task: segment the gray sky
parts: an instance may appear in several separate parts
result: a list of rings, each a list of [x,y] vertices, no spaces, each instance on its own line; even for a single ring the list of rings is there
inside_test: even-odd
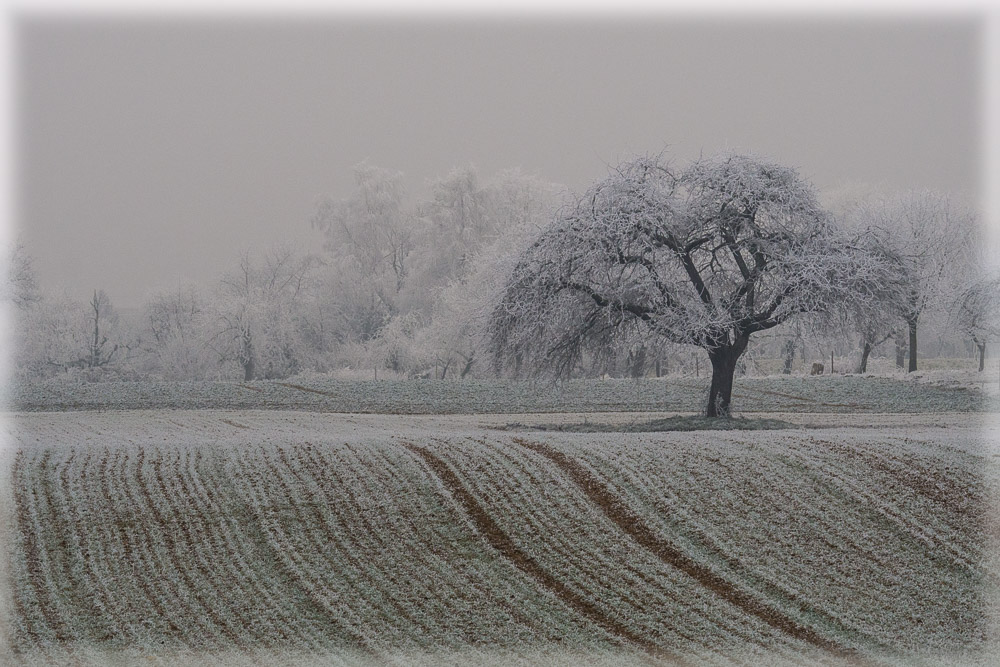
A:
[[[728,147],[756,152],[797,167],[822,190],[867,183],[962,192],[974,202],[981,190],[980,29],[974,20],[830,19],[721,22],[717,19],[505,20],[482,17],[462,20],[167,20],[148,17],[140,20],[21,19],[16,22],[17,222],[45,289],[64,288],[82,300],[95,288],[104,288],[117,306],[138,306],[149,293],[188,281],[207,284],[233,265],[242,250],[281,241],[317,249],[322,239],[307,223],[319,195],[349,196],[352,185],[351,166],[362,160],[405,172],[411,193],[421,194],[426,180],[473,161],[484,175],[512,166],[582,190],[621,156],[669,148],[680,160]]]

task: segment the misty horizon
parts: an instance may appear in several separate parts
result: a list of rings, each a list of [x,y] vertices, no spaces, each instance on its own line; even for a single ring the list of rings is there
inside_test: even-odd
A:
[[[318,250],[324,236],[308,223],[321,197],[348,198],[352,191],[352,166],[360,162],[403,172],[410,202],[426,196],[428,181],[472,163],[484,179],[508,167],[581,192],[625,155],[663,151],[680,161],[726,149],[755,152],[796,168],[823,193],[876,184],[891,189],[933,189],[962,196],[975,206],[983,190],[980,173],[980,24],[972,19],[722,21],[662,18],[651,20],[359,20],[285,21],[27,18],[15,20],[17,92],[16,231],[28,246],[43,290],[67,289],[79,301],[103,288],[118,307],[137,308],[152,293],[185,283],[210,284],[238,262],[240,251],[284,243],[298,249]]]

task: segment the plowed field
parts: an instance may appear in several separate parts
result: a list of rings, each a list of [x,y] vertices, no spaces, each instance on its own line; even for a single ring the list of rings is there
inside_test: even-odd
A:
[[[3,610],[7,659],[22,662],[110,663],[339,664],[647,664],[993,664],[1000,577],[994,538],[1000,538],[997,432],[962,422],[877,430],[836,427],[748,432],[579,434],[489,431],[465,419],[362,418],[318,413],[202,410],[113,413],[26,413],[6,420],[8,483],[3,509],[7,551]]]

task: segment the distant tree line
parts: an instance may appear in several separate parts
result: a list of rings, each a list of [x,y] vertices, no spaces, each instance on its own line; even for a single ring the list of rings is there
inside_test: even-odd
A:
[[[122,317],[99,287],[86,304],[38,286],[26,248],[18,243],[7,252],[6,302],[15,314],[12,361],[20,378],[82,375],[94,379],[270,379],[310,372],[383,377],[458,379],[475,376],[555,374],[564,377],[633,376],[697,373],[714,377],[708,413],[727,414],[733,376],[742,372],[795,372],[806,361],[822,361],[831,354],[852,360],[841,371],[865,372],[873,355],[888,354],[909,371],[919,368],[918,346],[924,356],[977,356],[982,369],[987,349],[999,336],[1000,277],[988,274],[976,215],[942,193],[869,194],[821,207],[817,192],[793,170],[752,156],[726,154],[677,168],[660,155],[625,160],[581,196],[513,169],[483,179],[473,166],[457,168],[430,183],[426,198],[410,203],[401,173],[362,163],[354,168],[355,187],[349,198],[321,200],[308,224],[323,233],[323,251],[305,255],[281,248],[239,255],[213,284],[184,286],[150,295],[138,312]]]

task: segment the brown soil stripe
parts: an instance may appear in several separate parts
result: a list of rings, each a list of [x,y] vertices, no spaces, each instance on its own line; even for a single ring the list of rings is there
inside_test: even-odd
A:
[[[529,575],[573,609],[614,635],[639,647],[655,659],[682,664],[687,663],[679,656],[671,653],[653,643],[646,637],[635,633],[625,625],[607,616],[595,605],[569,588],[562,582],[546,571],[530,556],[520,549],[489,515],[446,463],[427,449],[404,441],[404,446],[424,460],[448,491],[463,508],[479,532],[489,544],[522,571]]]
[[[304,504],[294,501],[295,493],[265,451],[259,459],[271,472],[271,479],[282,488],[282,497],[288,501],[292,510],[303,526],[314,526],[313,530],[303,530],[303,539],[308,541],[309,545],[316,548],[318,553],[322,553],[325,544],[334,543],[339,546],[340,542],[323,516],[316,501],[315,495],[309,490],[301,476],[291,467],[289,459],[282,448],[278,446],[277,452],[282,465],[296,480],[308,498]],[[374,645],[373,641],[357,630],[345,625],[342,630],[353,639],[360,650],[377,659],[388,660]],[[296,572],[290,569],[289,574],[304,581],[308,581],[317,588],[323,588],[322,579],[313,579],[308,572]],[[342,553],[344,559],[362,575],[366,574],[362,570],[360,561],[348,550],[344,549]],[[331,605],[314,595],[310,597],[322,608],[335,612]],[[305,560],[308,567],[312,564],[308,554],[299,553],[300,559]],[[312,513],[312,521],[308,520],[300,511],[308,508]],[[321,531],[325,539],[318,541],[313,531]],[[333,619],[339,618],[328,613]]]
[[[780,392],[758,388],[741,388],[743,389],[733,391],[733,398],[752,398],[752,394],[759,393],[771,395],[794,400],[799,402],[812,404],[827,407],[862,408],[867,407],[856,403],[847,404],[822,402],[817,399]],[[701,389],[701,387],[691,384],[684,384],[693,389]]]
[[[692,577],[701,584],[735,606],[795,638],[842,657],[857,657],[857,651],[824,637],[808,627],[803,626],[779,611],[766,606],[758,599],[738,589],[706,566],[692,559],[670,544],[661,539],[648,527],[646,523],[612,493],[587,469],[561,452],[542,444],[515,438],[515,442],[548,458],[567,474],[604,513],[615,524],[638,543],[658,556],[660,560]]]
[[[24,452],[20,451],[16,456],[13,469],[15,504],[18,527],[24,541],[25,557],[30,583],[34,591],[39,608],[46,623],[53,631],[58,642],[66,642],[70,639],[68,627],[58,613],[53,602],[50,598],[42,566],[42,557],[38,535],[28,519],[29,507],[26,490],[27,482],[22,471],[25,466]],[[36,465],[44,468],[49,452]],[[38,642],[38,634],[31,632],[32,639]],[[37,507],[37,502],[31,503]]]
[[[109,550],[113,543],[109,517],[101,511],[99,501],[100,495],[99,480],[92,478],[91,468],[97,457],[93,448],[87,448],[78,474],[74,476],[76,488],[79,494],[80,503],[90,508],[86,517],[78,506],[75,518],[78,531],[85,537],[84,550],[89,572],[93,575],[94,585],[109,617],[109,621],[118,627],[117,639],[134,637],[132,620],[141,617],[132,599],[111,587],[117,588],[115,577],[111,574]],[[63,487],[67,498],[71,498],[73,493],[68,473],[64,471]],[[99,568],[104,574],[103,580],[98,573]],[[96,545],[97,552],[89,545]]]
[[[901,460],[882,453],[877,454],[838,443],[813,439],[830,450],[849,459],[859,461],[860,465],[870,469],[874,469],[888,476],[901,485],[941,505],[962,518],[971,518],[977,520],[977,528],[980,524],[987,504],[979,497],[985,495],[985,489],[981,487],[981,480],[974,479],[968,480],[964,486],[946,472],[922,464],[917,457]],[[980,501],[975,504],[968,502],[970,493]]]
[[[387,591],[383,588],[384,578],[378,571],[372,572],[371,564],[366,564],[365,560],[354,555],[350,549],[341,547],[345,560],[355,567],[358,574],[370,583],[373,591],[385,593],[385,600],[392,609],[391,614],[385,614],[385,610],[379,609],[390,621],[403,619],[413,626],[422,626],[421,622]],[[324,531],[330,534],[332,543],[340,545],[342,540],[335,537],[328,527],[330,523],[323,516],[320,507],[329,506],[333,515],[342,529],[346,532],[350,530],[346,520],[336,515],[336,507],[319,499],[299,470],[292,463],[285,450],[279,447],[278,454],[281,462],[297,480],[316,521],[315,525],[324,527]],[[319,492],[329,499],[329,493],[320,487]],[[294,459],[302,463],[297,452]],[[377,530],[371,530],[377,536]]]
[[[59,463],[51,463],[51,450],[46,450],[38,470],[39,477],[37,485],[45,504],[46,512],[39,518],[48,528],[43,536],[43,548],[51,562],[52,586],[56,595],[65,602],[77,599],[87,600],[87,594],[80,595],[80,583],[73,571],[70,561],[70,546],[68,537],[69,527],[61,510],[56,503],[52,487],[52,480]],[[70,612],[66,616],[75,617],[76,613]],[[97,610],[88,609],[88,616]],[[46,541],[52,544],[46,545]]]
[[[633,568],[628,562],[621,563],[627,572],[642,582],[642,590],[660,595],[672,604],[684,605],[688,603],[676,589],[639,568]],[[747,631],[745,623],[740,628],[731,620],[727,622],[717,617],[713,618],[707,610],[692,605],[687,612],[699,617],[720,629],[749,643],[765,646],[764,636],[754,637],[754,631]],[[498,456],[503,457],[513,465],[520,466],[530,483],[541,489],[546,482],[538,478],[525,463],[523,454],[519,452],[511,452],[509,447],[492,447],[483,439],[472,439],[484,447],[497,452]],[[706,637],[683,632],[678,627],[671,628],[680,638],[693,644],[700,644],[707,652],[717,651],[717,647],[713,646],[711,640]],[[622,596],[638,610],[648,610],[650,604]],[[595,572],[591,569],[588,573],[598,582],[607,578],[607,572]],[[663,604],[660,600],[652,604]],[[558,543],[552,543],[559,549]],[[566,549],[568,545],[560,547]]]
[[[746,392],[767,394],[790,399],[802,402],[829,407],[862,408],[866,406],[853,403],[849,404],[833,403],[823,402],[817,399],[805,397],[779,392],[757,388],[745,389],[738,391],[733,391],[734,397],[748,396]]]
[[[816,509],[783,488],[776,488],[777,499],[768,501],[794,512],[798,512],[805,516],[811,516],[811,522],[822,531],[814,537],[829,553],[836,553],[846,548],[857,554],[860,558],[881,568],[890,567],[879,554],[862,548],[851,539],[851,528],[845,529],[843,525],[831,522],[821,514],[810,514]],[[697,529],[698,539],[702,545],[718,556],[735,572],[749,574],[756,579],[753,586],[774,597],[784,597],[801,606],[802,602],[794,593],[783,589],[760,573],[752,571],[735,558],[731,556],[701,529]],[[740,473],[732,467],[720,461],[716,464],[721,475],[727,479],[740,479]],[[838,563],[833,566],[839,574],[850,580],[855,578],[854,573]],[[838,623],[836,618],[812,608],[812,613],[822,616],[829,622]],[[780,456],[779,461],[791,470],[797,470]],[[760,497],[749,501],[741,498],[741,502],[761,502]],[[827,503],[837,502],[827,494]],[[693,479],[697,480],[702,476],[696,473]],[[871,638],[865,637],[862,641],[871,642]],[[855,631],[858,637],[862,635],[859,631]],[[877,607],[878,601],[872,598]]]
[[[223,418],[220,421],[226,424],[237,428],[244,429],[249,429],[250,427],[228,419]]]
[[[730,553],[711,536],[705,530],[697,519],[687,513],[679,514],[686,530],[691,531],[693,540],[747,582],[748,586],[773,599],[779,600],[794,608],[805,610],[811,615],[821,618],[840,633],[864,645],[875,647],[886,653],[891,652],[869,635],[859,630],[845,627],[837,617],[814,606],[798,591],[788,588],[756,568],[746,565]],[[836,553],[845,545],[872,562],[879,563],[876,555],[861,551],[849,538],[845,537],[842,545],[829,540],[829,535],[836,535],[840,526],[831,525],[820,516],[812,516],[813,520],[823,529],[817,539],[830,553]],[[792,494],[783,489],[776,489],[780,495],[777,501],[768,501],[793,511],[809,512],[810,508]],[[739,471],[719,461],[716,473],[727,479],[740,480]],[[630,458],[624,468],[630,472],[625,476],[633,483],[639,483],[634,471],[642,469],[642,463]],[[664,488],[668,483],[664,475],[653,475],[646,478],[656,488]],[[696,486],[712,472],[688,470]],[[852,581],[856,574],[839,568],[839,563],[836,570]],[[671,494],[674,498],[669,502],[674,506],[681,501],[675,489]]]
[[[453,587],[459,595],[490,601],[489,605],[502,608],[510,616],[510,622],[529,629],[533,632],[543,632],[529,616],[501,590],[487,580],[466,569],[452,564],[447,548],[440,547],[449,543],[440,530],[435,525],[432,529],[432,537],[425,546],[428,552],[428,557],[438,563],[438,568],[455,568],[448,571],[458,573],[454,575],[442,575],[447,579],[454,581]],[[428,506],[425,500],[420,501],[409,495],[402,501],[398,500],[400,496],[393,494],[392,499],[410,531],[416,534],[425,533],[427,529],[414,516],[421,517],[426,516]],[[400,485],[413,483],[399,474],[396,461],[390,459],[385,450],[379,450],[378,455],[383,464],[379,467],[388,477]],[[421,481],[434,480],[433,474],[420,467]],[[349,443],[344,443],[344,447],[360,462],[361,456]],[[458,512],[449,506],[449,511]],[[408,507],[404,508],[404,502]]]
[[[304,447],[296,447],[295,458],[313,479],[319,491],[326,500],[325,504],[336,517],[345,532],[348,540],[353,542],[360,541],[357,535],[358,525],[352,525],[351,517],[342,517],[335,499],[335,493],[339,493],[341,498],[346,499],[350,508],[361,506],[359,497],[352,489],[350,483],[344,479],[339,472],[341,466],[323,466],[315,456],[315,448],[307,442]],[[385,590],[387,600],[393,600],[397,616],[402,616],[431,635],[436,632],[434,620],[431,615],[416,616],[407,611],[407,607],[395,602],[397,592],[420,585],[419,575],[407,582],[411,574],[386,572],[379,568],[379,585],[376,590]],[[357,512],[352,520],[361,526],[360,535],[373,541],[375,550],[368,545],[363,545],[364,550],[378,552],[391,550],[384,545],[386,539],[393,539],[392,535],[369,521],[364,512]],[[413,553],[413,560],[409,565],[420,561],[421,555]],[[370,480],[373,475],[366,471],[364,477]],[[432,585],[431,590],[438,588]]]
[[[237,385],[245,389],[258,392],[262,392],[263,390],[262,388],[256,387],[250,385],[244,384]]]
[[[832,482],[839,492],[852,497],[863,498],[870,504],[870,509],[889,525],[889,530],[910,544],[923,545],[929,559],[938,564],[947,567],[959,566],[970,573],[991,577],[995,581],[999,580],[996,575],[981,567],[958,546],[939,536],[937,530],[925,523],[907,518],[906,514],[897,510],[897,501],[894,494],[887,498],[876,491],[867,488],[849,474],[836,474],[831,471],[825,476]],[[813,440],[833,449],[836,444],[821,440]],[[809,474],[820,483],[824,480],[817,473],[810,471]],[[918,493],[911,489],[911,493]]]

